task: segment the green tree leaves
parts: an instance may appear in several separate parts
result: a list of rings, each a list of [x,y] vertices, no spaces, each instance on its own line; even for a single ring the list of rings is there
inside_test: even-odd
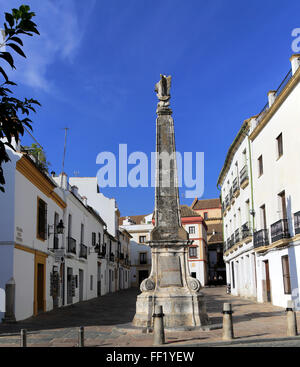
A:
[[[6,86],[16,86],[16,83],[10,81],[5,70],[5,66],[9,66],[15,70],[14,56],[13,55],[15,53],[25,58],[27,58],[22,49],[23,42],[20,36],[24,35],[31,36],[35,34],[39,35],[36,24],[32,20],[36,13],[30,11],[29,5],[22,5],[17,9],[13,8],[11,13],[5,13],[4,34],[4,40],[0,42],[0,48],[6,47],[6,51],[0,51],[0,78],[4,80],[0,86],[0,176],[0,191],[4,191],[5,178],[4,180],[2,163],[10,161],[5,149],[5,145],[13,149],[12,140],[19,141],[19,136],[24,134],[24,126],[32,130],[31,121],[29,117],[30,112],[36,112],[34,105],[41,105],[38,101],[33,98],[21,100],[14,97],[12,90]],[[20,115],[25,115],[24,119]],[[9,52],[10,48],[13,54]]]

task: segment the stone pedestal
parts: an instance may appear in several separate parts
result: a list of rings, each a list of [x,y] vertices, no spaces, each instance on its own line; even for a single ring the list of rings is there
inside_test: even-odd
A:
[[[136,308],[136,314],[133,321],[133,325],[141,327],[153,327],[153,321],[152,316],[154,312],[155,306],[160,305],[163,307],[164,317],[164,324],[166,328],[177,329],[191,329],[203,326],[208,324],[208,319],[204,297],[200,290],[201,286],[199,281],[189,275],[187,259],[188,251],[187,242],[182,241],[174,243],[151,243],[152,253],[152,270],[149,278],[145,279],[141,284],[141,289],[142,293],[137,297]]]

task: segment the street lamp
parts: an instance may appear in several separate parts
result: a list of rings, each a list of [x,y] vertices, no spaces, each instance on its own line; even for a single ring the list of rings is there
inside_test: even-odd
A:
[[[52,235],[53,234],[63,234],[64,232],[64,228],[65,228],[63,223],[62,218],[56,227],[56,231],[52,232],[51,234],[50,229],[50,228],[54,228],[55,224],[51,225],[48,225],[48,236]]]

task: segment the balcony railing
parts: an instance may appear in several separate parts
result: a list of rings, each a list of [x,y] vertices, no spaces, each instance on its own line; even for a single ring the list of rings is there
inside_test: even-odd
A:
[[[112,262],[114,262],[115,258],[115,255],[112,253],[110,253],[109,261],[110,260]]]
[[[239,186],[238,181],[238,177],[236,177],[233,181],[233,194],[238,190]]]
[[[294,214],[294,222],[295,234],[299,234],[300,232],[300,211],[299,211],[295,213]]]
[[[231,187],[229,191],[229,196],[230,202],[232,200],[233,196],[233,188]]]
[[[241,170],[240,173],[240,184],[241,184],[248,179],[249,175],[248,177],[248,169],[246,164]]]
[[[289,230],[288,227],[288,223],[287,219],[281,219],[271,225],[271,241],[274,242],[284,238],[289,238],[290,236]]]
[[[242,239],[244,239],[252,235],[251,230],[250,224],[251,223],[247,222],[242,225],[241,230]]]
[[[240,231],[241,230],[237,229],[234,234],[235,243],[238,243],[240,240]]]
[[[225,207],[227,208],[229,205],[230,204],[229,195],[226,195],[225,200]]]
[[[269,239],[268,230],[266,229],[261,229],[261,230],[254,232],[254,248],[255,248],[268,245],[269,243]]]
[[[288,73],[283,80],[277,89],[275,95],[276,93],[276,98],[279,96],[293,75],[292,73],[292,69],[290,69]],[[261,111],[256,119],[258,125],[260,123],[268,111],[269,109],[269,102],[267,102]]]
[[[67,241],[68,245],[67,247],[67,251],[70,253],[76,254],[76,240],[70,237],[67,237]]]
[[[99,250],[98,257],[101,258],[105,258],[106,253],[106,249],[103,245],[100,251]]]
[[[79,256],[80,258],[84,258],[87,259],[87,246],[83,244],[80,244],[80,251]]]

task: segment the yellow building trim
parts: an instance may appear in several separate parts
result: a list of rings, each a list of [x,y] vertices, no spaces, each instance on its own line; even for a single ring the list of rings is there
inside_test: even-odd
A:
[[[240,186],[243,190],[244,189],[248,186],[249,182],[249,179],[248,178],[244,180],[242,184],[240,184]]]
[[[40,257],[45,257],[46,259],[49,255],[48,254],[43,252],[39,250],[34,249],[28,246],[23,245],[16,243],[15,242],[14,248],[16,248],[16,249],[30,253],[31,253]]]
[[[43,311],[46,311],[46,260],[48,256],[49,255],[45,253],[26,246],[15,243],[14,248],[34,255],[34,292],[33,313],[35,315],[37,315],[38,311],[38,264],[42,264],[43,266]]]
[[[264,117],[259,124],[258,124],[250,135],[250,140],[253,141],[267,124],[269,121],[273,116],[289,95],[298,83],[300,80],[300,68],[298,68],[294,75],[292,77],[288,82],[283,90],[275,100],[274,102],[266,113]]]
[[[59,195],[54,192],[56,185],[48,180],[26,156],[27,155],[23,155],[21,159],[16,163],[16,170],[22,174],[25,177],[42,192],[48,197],[52,199],[55,203],[63,209],[66,208],[66,204],[59,196]]]

